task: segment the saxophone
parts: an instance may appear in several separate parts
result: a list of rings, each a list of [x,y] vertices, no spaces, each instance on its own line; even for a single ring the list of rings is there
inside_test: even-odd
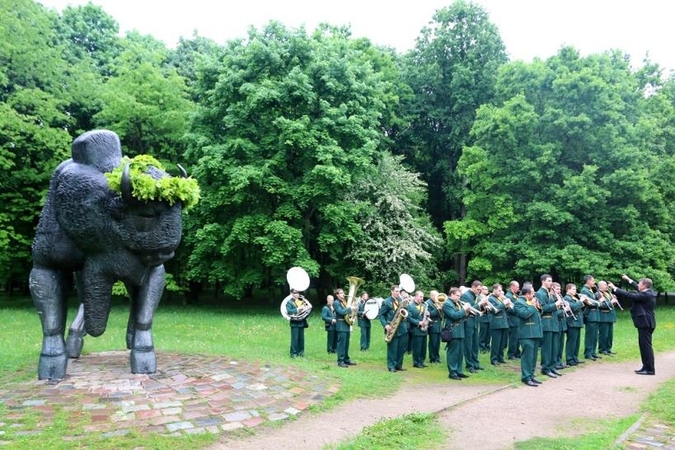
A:
[[[398,328],[403,320],[408,317],[408,311],[405,309],[409,303],[408,299],[402,301],[395,313],[392,321],[390,324],[390,328],[389,332],[385,334],[385,342],[389,343],[394,337]]]

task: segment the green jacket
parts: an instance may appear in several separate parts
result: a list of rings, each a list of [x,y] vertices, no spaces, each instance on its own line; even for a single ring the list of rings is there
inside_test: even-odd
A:
[[[334,331],[336,326],[332,322],[333,319],[336,319],[334,310],[328,305],[324,305],[322,309],[322,319],[325,323],[325,331]]]
[[[523,297],[519,297],[515,303],[514,308],[517,315],[521,320],[518,331],[518,335],[519,339],[538,338],[542,338],[543,336],[541,317],[538,309],[533,304],[528,304],[526,299]]]
[[[490,319],[490,329],[505,329],[509,328],[509,324],[506,311],[506,308],[503,302],[499,299],[492,295],[488,296],[488,300],[493,307],[494,311],[493,313],[492,309],[489,313]]]
[[[567,295],[563,298],[570,303],[570,307],[576,318],[575,320],[571,315],[566,318],[567,322],[567,326],[570,328],[583,328],[583,302],[577,297],[572,297]]]
[[[351,331],[350,326],[345,322],[344,317],[351,313],[351,309],[346,306],[342,304],[342,302],[336,298],[334,301],[333,305],[335,312],[337,321],[336,324],[336,332],[347,332]]]
[[[557,307],[555,304],[556,299],[547,289],[542,286],[536,293],[535,295],[539,301],[542,311],[541,315],[542,323],[542,330],[545,332],[560,332],[559,321],[557,314]]]
[[[289,316],[296,315],[298,312],[298,308],[294,301],[291,299],[286,302],[286,311]],[[300,320],[296,320],[290,319],[290,326],[296,328],[308,328],[308,323],[306,319]]]
[[[420,328],[420,324],[423,319],[422,313],[424,312],[425,302],[421,302],[419,306],[413,301],[405,308],[408,312],[407,322],[408,322],[413,336],[424,336],[428,335],[428,331]]]
[[[587,306],[587,304],[584,308],[584,314],[587,322],[600,322],[600,314],[598,306]],[[596,299],[596,295],[591,289],[584,285],[580,293],[592,299]]]
[[[379,312],[379,319],[383,327],[392,322],[394,318],[395,313],[399,306],[399,302],[395,301],[391,296],[385,299],[382,303]],[[396,332],[396,336],[402,336],[408,332],[408,328],[407,319],[403,319],[400,324]]]
[[[474,308],[478,309],[477,305],[476,296],[471,290],[467,290],[460,298],[460,301],[468,303]],[[466,317],[465,326],[466,327],[477,329],[478,327],[478,322],[473,314]]]
[[[435,303],[430,299],[426,300],[428,310],[430,314],[431,323],[428,329],[429,333],[440,333],[441,327],[441,323],[443,318],[442,315],[442,308],[440,312],[437,308],[436,310]]]
[[[445,318],[445,327],[452,327],[452,332],[453,338],[464,338],[465,335],[463,323],[466,319],[468,317],[463,309],[460,305],[456,305],[449,297],[443,304],[443,314]]]
[[[518,327],[520,320],[516,314],[515,309],[511,308],[506,309],[509,325],[511,327]],[[515,295],[509,290],[505,295],[511,300],[514,305],[518,297],[519,296]]]
[[[366,302],[361,299],[359,299],[357,315],[359,327],[363,327],[370,328],[371,324],[370,323],[370,319],[367,318],[364,313],[365,307],[365,303]]]
[[[600,292],[598,297],[601,303],[599,307],[599,322],[608,323],[612,323],[617,321],[616,311],[614,307],[611,303],[611,293],[607,292],[604,293]]]

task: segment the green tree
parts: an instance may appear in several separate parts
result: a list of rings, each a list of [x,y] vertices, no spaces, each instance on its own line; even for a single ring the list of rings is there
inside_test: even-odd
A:
[[[30,268],[30,251],[42,199],[49,183],[50,175],[59,162],[65,159],[71,139],[66,130],[71,121],[67,113],[69,102],[66,88],[72,80],[68,68],[61,58],[63,52],[56,30],[57,16],[36,3],[26,0],[2,0],[0,10],[0,102],[0,166],[4,172],[0,182],[0,283],[25,282]]]
[[[167,65],[168,51],[161,42],[147,36],[142,36],[136,33],[130,33],[122,42],[123,51],[115,61],[115,70],[101,95],[104,105],[94,118],[99,127],[109,128],[117,132],[127,152],[132,156],[145,153],[151,154],[160,159],[175,163],[183,160],[185,146],[183,138],[187,130],[189,114],[194,108],[194,104],[189,100],[184,79],[177,74],[176,69]]]
[[[340,263],[350,245],[359,241],[363,233],[357,221],[358,210],[345,202],[356,181],[369,175],[382,154],[382,115],[397,98],[388,94],[392,88],[373,68],[371,47],[350,38],[348,29],[322,26],[309,36],[304,29],[290,30],[274,21],[259,31],[251,28],[247,40],[229,41],[221,60],[201,70],[197,90],[202,103],[193,128],[190,158],[200,160],[194,174],[200,181],[203,200],[188,219],[191,229],[187,238],[191,245],[190,278],[222,284],[222,291],[233,296],[249,295],[254,288],[280,287],[287,269],[295,265],[303,266],[313,277],[319,276],[322,289],[332,287],[332,277],[337,277],[342,284],[344,275],[358,275]]]
[[[640,141],[639,129],[645,109],[645,96],[624,55],[613,52],[581,58],[574,49],[565,48],[545,62],[512,63],[502,68],[497,86],[499,103],[480,107],[472,132],[476,144],[464,150],[457,169],[468,181],[462,198],[467,211],[465,219],[447,222],[445,227],[451,252],[469,252],[468,274],[490,281],[503,281],[513,276],[532,280],[545,271],[564,281],[579,281],[586,272],[616,279],[621,272],[648,273],[664,287],[673,283],[668,271],[672,263],[672,223],[663,191],[652,175],[658,166],[651,139]]]
[[[428,209],[436,225],[440,227],[446,220],[461,218],[463,214],[460,192],[463,181],[455,170],[464,146],[471,144],[470,132],[478,106],[493,101],[498,68],[507,61],[505,48],[497,29],[489,20],[488,13],[481,7],[472,3],[458,0],[448,7],[436,11],[431,24],[423,29],[414,49],[403,60],[403,77],[414,90],[414,98],[401,104],[402,116],[413,115],[411,125],[397,134],[396,152],[406,155],[416,171],[422,173],[429,186]],[[462,254],[458,254],[452,265],[463,281],[466,262]]]

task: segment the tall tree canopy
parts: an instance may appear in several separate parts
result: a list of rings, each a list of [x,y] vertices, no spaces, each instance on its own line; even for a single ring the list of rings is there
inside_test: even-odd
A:
[[[493,100],[498,67],[507,61],[505,48],[497,28],[491,23],[485,9],[475,4],[460,0],[436,12],[430,25],[423,29],[414,49],[404,58],[404,78],[414,91],[414,98],[401,104],[412,121],[408,128],[397,133],[396,152],[408,155],[414,168],[422,173],[429,186],[428,210],[438,228],[444,221],[462,217],[463,213],[460,194],[463,179],[456,173],[456,167],[464,146],[471,143],[470,132],[478,107]],[[465,262],[462,254],[450,263],[460,279],[464,279]]]
[[[565,48],[545,62],[512,63],[502,68],[497,85],[498,103],[480,107],[472,132],[475,144],[465,149],[457,168],[467,181],[463,197],[467,212],[465,219],[447,222],[445,227],[451,251],[470,253],[469,275],[491,281],[504,280],[512,275],[531,280],[545,271],[562,280],[579,280],[587,273],[616,278],[622,273],[644,273],[644,267],[650,267],[650,275],[663,286],[672,284],[673,224],[664,193],[653,176],[660,163],[653,149],[653,141],[639,132],[647,116],[643,116],[645,97],[625,57],[617,52],[582,57],[573,49]]]
[[[322,26],[309,37],[304,29],[291,30],[273,21],[261,30],[251,29],[247,40],[230,42],[221,61],[204,71],[197,86],[203,100],[194,128],[191,158],[200,160],[195,172],[202,186],[203,201],[189,220],[197,226],[192,237],[191,277],[222,282],[225,292],[236,295],[283,280],[285,270],[299,264],[330,287],[330,276],[345,275],[344,257],[364,233],[357,218],[359,211],[347,198],[356,182],[375,175],[376,162],[382,158],[382,116],[396,98],[390,95],[391,84],[374,70],[371,58],[372,47],[363,41],[351,40],[347,29]]]

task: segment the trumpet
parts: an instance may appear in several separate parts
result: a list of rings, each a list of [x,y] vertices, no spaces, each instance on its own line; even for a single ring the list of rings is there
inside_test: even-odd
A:
[[[480,300],[486,299],[486,301],[482,306],[485,311],[485,312],[489,312],[493,313],[493,314],[498,312],[495,306],[490,302],[488,297],[482,297],[484,298]]]
[[[586,305],[591,306],[598,307],[600,304],[600,302],[587,296],[584,294],[579,294],[579,297]]]
[[[484,313],[470,305],[468,302],[464,302],[460,300],[459,303],[460,303],[462,307],[466,309],[465,305],[469,305],[469,310],[468,308],[469,315],[476,316],[482,316]]]

